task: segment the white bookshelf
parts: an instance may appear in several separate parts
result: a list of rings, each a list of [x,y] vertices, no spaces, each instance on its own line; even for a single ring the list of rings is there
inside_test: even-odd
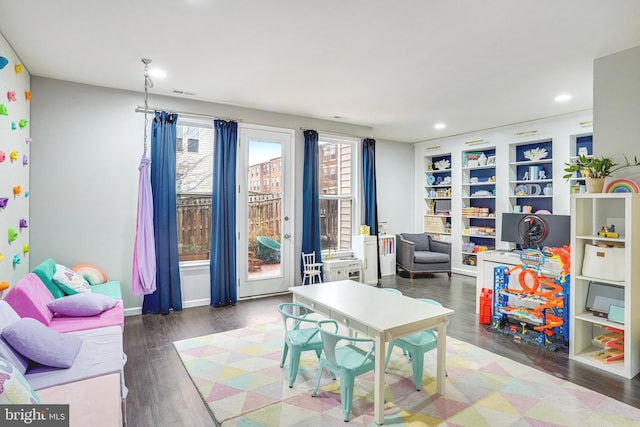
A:
[[[640,253],[640,226],[634,225],[633,218],[640,216],[640,195],[632,193],[588,193],[571,195],[571,214],[572,218],[571,233],[572,248],[571,263],[571,287],[570,358],[586,365],[631,379],[640,372],[640,265],[638,261]],[[586,309],[587,295],[591,281],[624,289],[624,324],[610,322],[605,318],[594,316],[592,312]],[[623,274],[613,280],[610,270],[604,269],[604,273],[594,277],[583,274],[583,269],[586,245],[597,245],[599,242],[624,246]],[[617,328],[624,332],[624,359],[606,363],[593,357],[605,349],[594,337],[609,332],[601,326]],[[614,224],[619,237],[606,237],[597,235],[602,226]]]

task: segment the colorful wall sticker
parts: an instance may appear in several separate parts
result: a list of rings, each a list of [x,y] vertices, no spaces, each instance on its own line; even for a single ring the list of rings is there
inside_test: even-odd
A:
[[[27,243],[23,244],[23,254],[25,254],[25,255],[30,252],[29,244],[25,244]]]
[[[4,68],[8,63],[9,62],[8,59],[2,56],[0,56],[0,70]]]
[[[31,91],[25,91],[25,97],[26,101],[31,101],[32,97],[32,95]]]
[[[10,160],[13,162],[17,160],[18,158],[18,151],[15,150],[10,152]]]
[[[8,242],[10,243],[16,240],[18,236],[18,234],[16,230],[12,227],[9,227],[8,230]]]
[[[8,111],[7,107],[3,104],[0,104],[0,115],[3,115],[8,116]]]
[[[17,102],[17,98],[16,93],[15,91],[8,91],[7,94],[7,98],[9,102]]]
[[[5,281],[1,281],[0,284],[0,292],[1,292],[9,288],[10,287],[9,283]]]
[[[20,254],[14,254],[12,262],[14,267],[19,264],[21,263]]]
[[[19,185],[17,185],[13,187],[13,192],[14,196],[19,196],[21,193],[21,186]]]
[[[27,124],[28,124],[28,120],[26,119],[22,119],[19,121],[19,125],[20,129],[22,129],[26,128]]]
[[[22,74],[23,72],[23,65],[21,64],[16,64],[14,67],[16,74]]]
[[[11,124],[11,128],[12,130],[16,130],[17,128],[17,126],[15,122],[12,122]]]
[[[19,226],[21,229],[24,228],[28,228],[28,224],[26,219],[23,218],[19,220]]]
[[[6,153],[4,151],[0,150],[0,163],[4,161],[6,158]]]
[[[28,144],[32,142],[32,138],[31,137],[27,137],[26,139],[25,137],[25,143]]]
[[[7,206],[9,200],[10,199],[6,197],[2,197],[1,199],[0,197],[0,207],[1,209],[5,209]]]
[[[23,156],[23,166],[27,166],[28,164],[28,157],[25,153]]]

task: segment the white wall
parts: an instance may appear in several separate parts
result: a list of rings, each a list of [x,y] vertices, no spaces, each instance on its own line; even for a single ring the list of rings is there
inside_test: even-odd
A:
[[[141,297],[133,296],[131,290],[132,255],[137,205],[138,165],[143,149],[143,115],[133,110],[144,101],[141,93],[97,87],[38,77],[34,77],[31,84],[34,97],[32,108],[34,144],[32,150],[32,242],[31,269],[48,257],[68,266],[83,262],[92,263],[102,267],[111,278],[122,281],[123,300],[129,314],[141,306]],[[296,133],[296,177],[302,178],[303,140],[301,127],[357,136],[371,136],[371,129],[366,127],[190,100],[151,95],[149,102],[151,106],[216,116],[241,119],[245,122],[295,129]],[[401,230],[407,221],[411,221],[414,209],[413,188],[413,168],[407,165],[413,161],[413,146],[387,141],[377,141],[377,179],[380,217]],[[183,271],[183,297],[186,307],[208,299],[208,268]],[[296,219],[301,218],[302,186],[296,185]],[[300,251],[301,223],[298,219],[295,228],[295,253]]]
[[[376,140],[376,161],[378,210],[379,222],[386,222],[387,234],[394,234],[411,231],[414,223],[414,207],[415,203],[414,194],[414,149],[412,145],[404,143]]]
[[[599,156],[603,155],[613,157],[614,161],[620,164],[624,164],[624,154],[632,162],[634,156],[640,157],[640,46],[594,60],[594,153]],[[616,176],[633,178],[640,181],[640,168],[624,168]]]
[[[30,145],[26,140],[30,135],[31,124],[30,109],[30,102],[26,99],[25,92],[30,90],[30,75],[24,66],[20,75],[16,71],[15,66],[21,63],[20,59],[0,33],[0,55],[8,60],[8,64],[0,70],[0,104],[6,108],[8,115],[0,114],[0,150],[5,154],[5,159],[0,162],[0,197],[5,197],[9,199],[6,207],[0,210],[0,246],[0,281],[8,283],[12,285],[29,272],[29,263],[30,253],[24,251],[24,245],[30,245],[30,228],[19,228],[20,219],[27,219],[27,225],[31,226],[31,220],[29,216],[30,192],[29,170],[31,164],[23,165],[23,156],[26,155],[30,163]],[[8,242],[8,232],[9,226],[19,234],[13,242]],[[9,101],[8,96],[9,91],[16,93],[16,101]],[[21,191],[20,195],[13,195],[13,186],[20,186]],[[19,123],[23,119],[29,120],[25,128],[20,128]],[[10,158],[10,152],[17,152],[17,158],[14,162]],[[20,262],[14,265],[13,258]],[[12,124],[16,124],[16,130],[12,129]]]

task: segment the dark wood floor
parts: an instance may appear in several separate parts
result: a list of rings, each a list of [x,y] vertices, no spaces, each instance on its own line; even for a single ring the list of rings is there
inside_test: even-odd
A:
[[[234,307],[215,308],[208,306],[187,309],[167,315],[130,316],[125,319],[124,346],[128,359],[125,369],[126,384],[129,389],[127,404],[127,419],[129,427],[215,426],[212,419],[181,363],[172,345],[174,341],[239,328],[252,324],[268,322],[280,319],[275,307],[280,303],[291,301],[291,295],[281,295],[241,301]],[[558,377],[597,391],[640,409],[640,375],[631,381],[584,366],[569,360],[567,350],[552,352],[526,344],[516,343],[509,337],[487,331],[485,327],[478,324],[475,312],[475,278],[455,274],[449,281],[446,274],[430,275],[411,280],[400,275],[383,277],[380,286],[397,288],[408,296],[434,299],[455,310],[448,328],[448,335],[473,344]]]

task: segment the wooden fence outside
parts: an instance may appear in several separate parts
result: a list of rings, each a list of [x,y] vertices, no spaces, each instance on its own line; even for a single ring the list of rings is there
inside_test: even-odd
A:
[[[212,206],[211,195],[205,194],[190,194],[184,193],[177,195],[177,223],[180,261],[201,260],[209,260]],[[256,236],[261,235],[280,241],[281,225],[281,194],[272,194],[250,193],[248,205],[248,221],[249,251],[256,251]]]

